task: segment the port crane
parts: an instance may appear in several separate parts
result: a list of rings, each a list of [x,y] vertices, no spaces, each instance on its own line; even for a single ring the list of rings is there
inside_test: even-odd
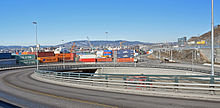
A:
[[[74,53],[75,52],[75,48],[76,46],[74,41],[73,44],[71,48],[71,53]]]
[[[94,48],[90,41],[89,37],[87,36],[88,41],[89,45],[92,50],[91,53],[94,53]]]

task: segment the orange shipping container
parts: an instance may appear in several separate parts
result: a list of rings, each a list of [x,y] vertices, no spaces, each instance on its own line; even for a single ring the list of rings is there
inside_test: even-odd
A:
[[[27,52],[22,52],[22,55],[27,55],[29,53]]]
[[[97,58],[97,62],[112,62],[112,58]]]
[[[119,58],[118,57],[117,62],[134,62],[134,58]]]
[[[34,55],[35,54],[36,56],[36,52],[27,52],[28,55]]]
[[[38,60],[43,63],[57,62],[58,62],[58,58],[53,56],[49,57],[38,57]]]
[[[55,58],[56,56],[60,62],[61,61],[64,59],[65,60],[71,60],[71,53],[66,53],[62,54],[55,54]]]

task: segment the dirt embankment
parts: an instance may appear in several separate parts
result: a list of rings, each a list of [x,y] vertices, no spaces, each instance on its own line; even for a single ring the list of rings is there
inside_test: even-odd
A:
[[[204,63],[208,62],[208,60],[206,56],[199,51],[197,50],[172,50],[172,60],[179,62],[191,62],[193,61],[195,63]],[[171,51],[169,50],[163,50],[162,52],[161,50],[159,54],[159,51],[153,51],[155,52],[147,57],[150,59],[159,59],[159,58],[162,60],[166,59],[164,58],[171,59]],[[160,57],[159,56],[160,54]]]

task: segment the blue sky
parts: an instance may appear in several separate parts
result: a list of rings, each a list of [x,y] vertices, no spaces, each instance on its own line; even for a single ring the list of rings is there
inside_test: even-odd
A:
[[[0,34],[1,40],[0,45],[35,45],[35,39],[34,26],[31,21],[38,21],[38,33],[39,43],[43,45],[53,45],[61,43],[61,40],[65,40],[66,42],[74,40],[85,40],[88,35],[91,40],[106,40],[105,31],[109,32],[107,40],[118,40],[120,39],[133,41],[154,42],[161,42],[176,41],[178,37],[188,36],[186,37],[196,36],[210,30],[211,16],[211,0],[0,0]],[[214,9],[215,13],[215,24],[220,24],[220,4],[220,0],[215,0],[215,5]]]

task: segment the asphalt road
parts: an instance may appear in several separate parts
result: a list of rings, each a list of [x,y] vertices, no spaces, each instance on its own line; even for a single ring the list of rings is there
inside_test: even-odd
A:
[[[156,97],[149,96],[133,95],[117,93],[100,91],[86,89],[82,89],[62,86],[37,81],[31,78],[30,76],[33,72],[34,69],[24,69],[20,70],[14,70],[6,71],[3,73],[0,72],[0,100],[2,99],[6,100],[12,104],[22,107],[37,108],[54,108],[58,107],[63,108],[106,108],[110,107],[133,108],[179,108],[219,108],[220,103],[216,102],[206,101],[194,100],[178,99],[174,98]]]

